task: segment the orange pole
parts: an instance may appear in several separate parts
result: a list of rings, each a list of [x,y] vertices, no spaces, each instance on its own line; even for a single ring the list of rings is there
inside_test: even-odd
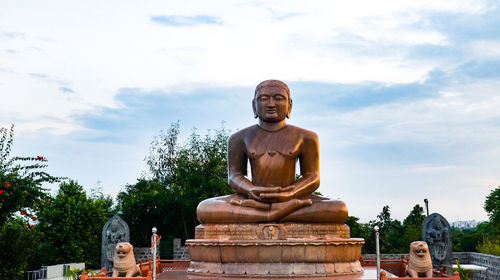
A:
[[[87,280],[87,272],[85,271],[84,270],[81,274],[80,279],[83,280]]]
[[[380,280],[387,280],[386,272],[385,271],[381,271],[380,274]]]

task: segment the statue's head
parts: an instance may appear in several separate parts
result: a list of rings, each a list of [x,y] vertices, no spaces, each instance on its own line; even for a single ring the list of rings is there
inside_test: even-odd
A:
[[[290,113],[292,108],[292,100],[290,97],[290,92],[288,86],[284,83],[278,80],[267,80],[260,83],[255,90],[254,99],[252,100],[254,116],[266,122],[278,122],[290,117]]]

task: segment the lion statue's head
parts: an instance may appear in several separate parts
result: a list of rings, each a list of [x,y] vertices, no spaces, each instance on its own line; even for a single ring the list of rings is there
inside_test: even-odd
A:
[[[415,241],[410,244],[410,251],[408,264],[408,268],[414,270],[419,273],[423,273],[429,271],[433,268],[428,246],[425,241]]]
[[[123,273],[127,272],[132,269],[134,269],[135,271],[136,264],[133,251],[133,247],[130,243],[126,242],[120,242],[122,243],[117,243],[115,250],[115,252],[113,262],[114,270],[115,268],[118,272]]]

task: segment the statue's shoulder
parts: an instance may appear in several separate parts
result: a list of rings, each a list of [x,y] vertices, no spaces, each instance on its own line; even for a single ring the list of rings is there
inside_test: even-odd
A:
[[[310,130],[309,130],[292,125],[287,125],[287,128],[295,134],[300,135],[303,139],[308,140],[313,140],[317,141],[318,137],[316,133]]]

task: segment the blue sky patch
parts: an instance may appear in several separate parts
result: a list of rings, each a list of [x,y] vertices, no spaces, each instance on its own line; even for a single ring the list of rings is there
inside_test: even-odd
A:
[[[192,26],[205,24],[206,25],[216,25],[220,24],[219,20],[212,16],[205,15],[187,16],[166,16],[160,15],[162,16],[151,16],[151,20],[158,23],[170,26],[180,27],[187,26]]]
[[[74,90],[70,89],[72,88],[66,87],[59,87],[59,90],[64,93],[74,93]]]

